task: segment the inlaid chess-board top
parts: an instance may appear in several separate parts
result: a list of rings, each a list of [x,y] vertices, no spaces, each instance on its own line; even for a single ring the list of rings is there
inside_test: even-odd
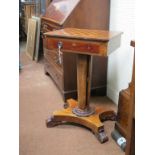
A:
[[[77,53],[84,54],[93,55],[106,56],[115,50],[120,46],[121,32],[112,32],[100,30],[81,29],[73,28],[67,28],[59,30],[44,33],[47,44],[44,47],[50,50],[54,49],[58,49],[58,45],[61,41],[62,45],[62,49],[65,53],[65,51],[73,53]]]
[[[70,28],[67,28],[63,29],[50,32],[45,33],[46,36],[58,37],[65,38],[85,40],[89,40],[92,41],[90,40],[99,41],[108,41],[113,38],[123,33],[121,32],[113,32],[101,30],[96,30],[84,29]]]

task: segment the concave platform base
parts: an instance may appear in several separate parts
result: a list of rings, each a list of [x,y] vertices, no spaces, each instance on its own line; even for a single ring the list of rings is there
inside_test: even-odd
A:
[[[66,122],[75,123],[82,125],[90,129],[96,136],[101,143],[108,141],[108,137],[106,135],[104,131],[104,126],[100,119],[101,116],[104,116],[104,120],[115,120],[115,114],[113,111],[109,111],[106,109],[100,107],[96,107],[95,110],[95,111],[92,115],[85,117],[80,117],[73,113],[73,109],[77,107],[77,101],[73,99],[69,99],[68,101],[67,99],[67,105],[66,109],[64,109],[57,111],[53,112],[53,115],[48,119],[47,119],[46,123],[47,127],[53,127],[55,126]],[[105,112],[105,116],[104,114]]]

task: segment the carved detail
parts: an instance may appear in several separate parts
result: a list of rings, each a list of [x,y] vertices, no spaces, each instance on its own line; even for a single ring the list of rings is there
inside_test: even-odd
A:
[[[54,120],[54,116],[52,116],[50,117],[46,120],[46,125],[49,129],[49,127],[53,127],[61,124],[63,122]]]
[[[116,121],[117,117],[115,112],[113,111],[108,111],[101,113],[99,116],[99,117],[102,122],[110,120],[112,121]]]

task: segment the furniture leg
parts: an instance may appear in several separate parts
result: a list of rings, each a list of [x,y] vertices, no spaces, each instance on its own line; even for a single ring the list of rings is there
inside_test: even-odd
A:
[[[91,79],[91,57],[90,55],[86,55],[78,54],[77,59],[77,82],[78,98],[78,106],[73,109],[73,113],[80,117],[83,116],[88,116],[92,115],[95,111],[95,109],[94,108],[89,106],[90,91]]]

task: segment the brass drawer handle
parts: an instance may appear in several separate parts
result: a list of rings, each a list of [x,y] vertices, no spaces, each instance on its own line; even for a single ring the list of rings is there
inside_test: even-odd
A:
[[[61,49],[63,46],[63,44],[60,40],[57,45],[58,47],[58,60],[59,64],[62,64],[62,55],[61,57],[62,54]]]

